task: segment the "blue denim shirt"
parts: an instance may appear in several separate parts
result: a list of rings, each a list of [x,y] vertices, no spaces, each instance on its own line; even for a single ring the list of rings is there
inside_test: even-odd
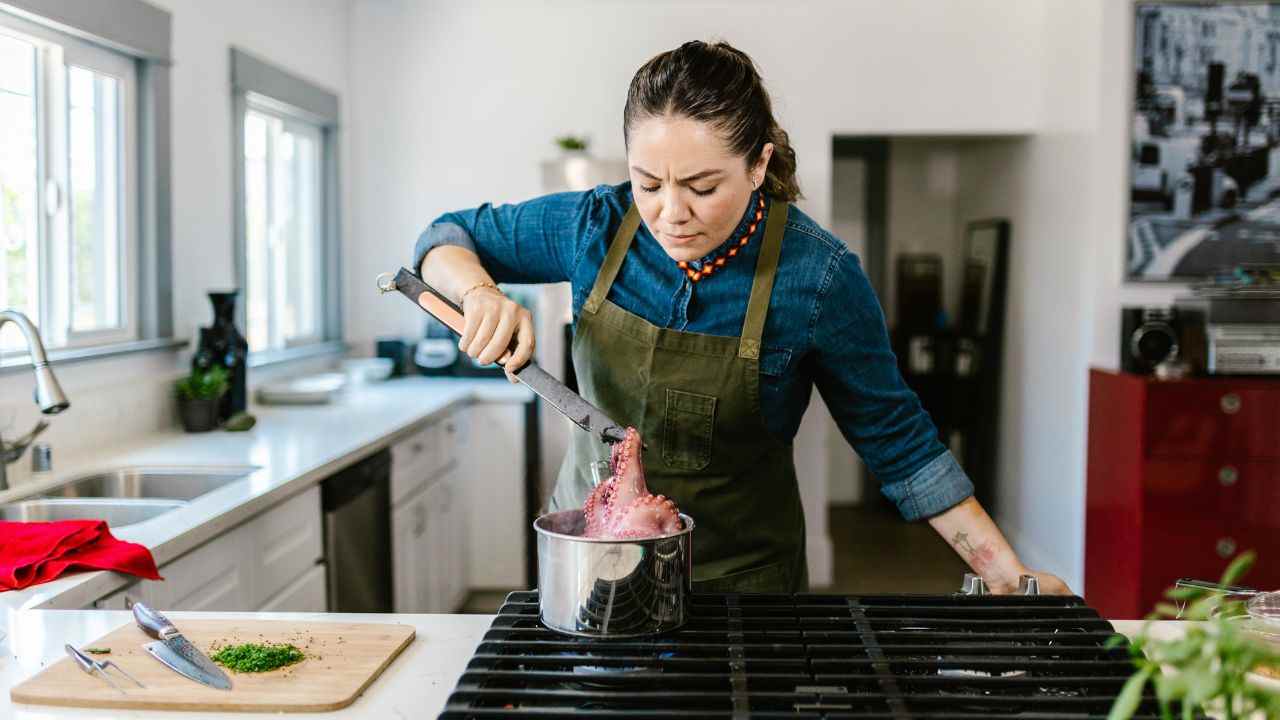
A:
[[[761,401],[767,428],[787,444],[795,437],[815,384],[843,433],[908,521],[936,515],[973,494],[973,484],[939,440],[936,428],[900,375],[890,345],[882,310],[857,258],[844,243],[793,206],[789,214],[762,341],[760,365]],[[495,281],[514,283],[571,282],[575,321],[593,285],[608,246],[632,200],[630,183],[582,192],[559,193],[516,204],[486,205],[442,215],[417,239],[413,268],[434,247],[450,243],[473,249]],[[660,327],[720,336],[740,336],[765,222],[761,223],[748,245],[709,278],[693,284],[642,224],[609,294],[610,301]],[[742,237],[757,199],[753,195],[732,238]],[[722,251],[719,247],[690,266],[696,268]]]

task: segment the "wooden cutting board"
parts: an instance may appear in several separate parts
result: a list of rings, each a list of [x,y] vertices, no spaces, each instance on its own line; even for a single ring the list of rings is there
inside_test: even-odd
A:
[[[175,624],[194,645],[207,653],[210,647],[250,642],[292,643],[308,656],[298,664],[267,673],[228,673],[233,686],[229,691],[210,688],[175,673],[147,653],[141,646],[152,640],[131,623],[79,648],[110,648],[110,654],[89,655],[98,660],[113,660],[147,687],[139,688],[113,670],[107,670],[126,693],[119,693],[97,675],[86,674],[67,656],[10,690],[14,703],[104,708],[217,711],[304,712],[330,711],[349,706],[414,638],[414,628],[404,624],[300,622],[249,620],[180,620]]]

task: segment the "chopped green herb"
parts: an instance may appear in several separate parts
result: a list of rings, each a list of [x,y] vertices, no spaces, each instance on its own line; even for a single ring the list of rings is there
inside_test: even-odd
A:
[[[111,649],[107,648],[91,647],[89,648],[85,648],[84,652],[97,655],[100,654],[111,654]]]
[[[270,644],[247,643],[223,647],[211,656],[212,660],[236,672],[266,672],[297,663],[305,658],[304,652],[292,644]]]

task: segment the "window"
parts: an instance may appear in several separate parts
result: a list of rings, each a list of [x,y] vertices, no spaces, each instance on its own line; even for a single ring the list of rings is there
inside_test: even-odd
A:
[[[337,97],[243,52],[232,50],[232,61],[238,141],[238,177],[237,208],[240,230],[238,269],[244,293],[245,331],[251,353],[260,358],[301,348],[322,348],[341,337],[337,321],[336,225],[335,129]]]
[[[320,260],[323,254],[320,165],[321,135],[319,128],[251,108],[246,111],[244,145],[247,330],[250,351],[292,347],[322,341],[320,290],[323,273]]]
[[[14,18],[0,17],[0,304],[26,313],[40,328],[46,347],[82,346],[137,339],[135,258],[137,245],[136,108],[137,72],[130,58]],[[19,335],[0,334],[0,351],[24,347]]]

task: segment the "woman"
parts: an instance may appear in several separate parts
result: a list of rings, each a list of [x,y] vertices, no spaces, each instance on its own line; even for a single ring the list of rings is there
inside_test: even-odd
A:
[[[937,438],[937,431],[897,371],[879,304],[857,260],[842,242],[788,203],[799,197],[794,151],[772,114],[770,99],[749,56],[724,43],[690,42],[647,61],[631,81],[622,120],[631,182],[496,207],[489,205],[441,216],[417,241],[414,262],[427,282],[462,304],[467,326],[458,347],[479,362],[521,367],[533,355],[534,339],[530,314],[500,292],[495,283],[571,282],[576,324],[572,352],[581,393],[616,420],[638,428],[648,447],[643,457],[650,489],[674,499],[697,523],[694,563],[695,588],[702,591],[806,591],[805,527],[790,446],[815,383],[839,426],[907,520],[926,519],[997,592],[1011,592],[1026,569],[973,495],[972,483]],[[551,500],[552,509],[580,507],[591,489],[588,468],[606,449],[586,433],[576,433]],[[1060,579],[1037,572],[1043,592],[1069,592]]]

